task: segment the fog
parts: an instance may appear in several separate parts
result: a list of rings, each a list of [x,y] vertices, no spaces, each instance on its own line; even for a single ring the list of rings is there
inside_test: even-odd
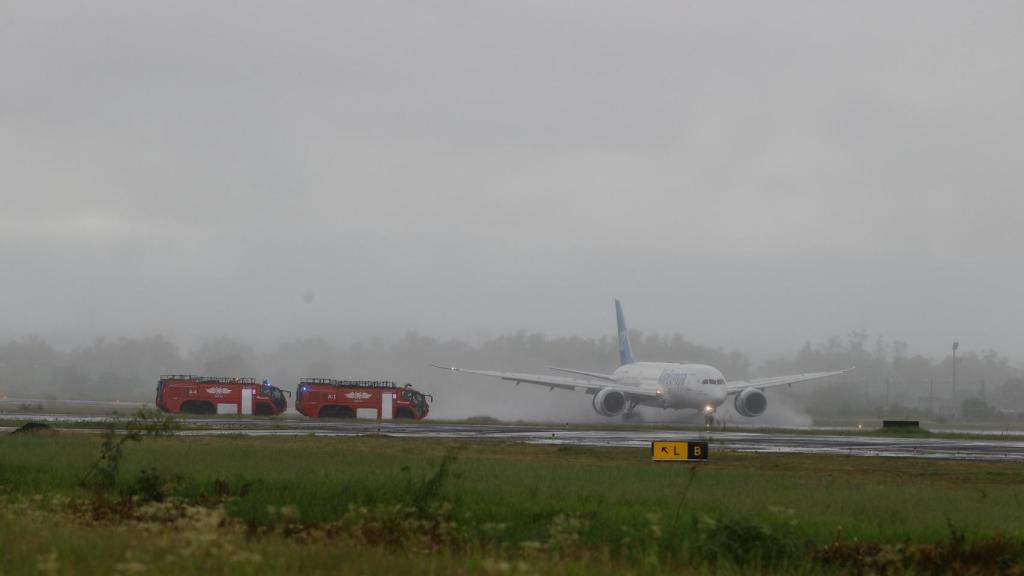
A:
[[[1023,196],[1024,78],[1018,71],[1024,8],[1019,2],[708,3],[522,2],[507,5],[462,1],[428,3],[38,2],[12,0],[0,12],[0,338],[8,362],[19,362],[15,348],[46,344],[56,366],[75,366],[97,386],[83,395],[106,391],[90,356],[122,342],[166,342],[166,363],[119,357],[120,373],[151,386],[154,370],[224,368],[203,353],[218,342],[252,352],[246,374],[295,376],[310,368],[281,349],[331,349],[311,355],[337,376],[387,372],[391,377],[456,387],[422,367],[429,361],[471,360],[480,367],[539,370],[541,356],[491,355],[494,343],[517,333],[599,343],[609,335],[612,298],[622,298],[631,326],[670,340],[675,333],[712,350],[740,350],[751,374],[816,362],[800,351],[852,333],[908,343],[906,353],[940,365],[954,339],[972,351],[996,350],[1009,367],[1024,359],[1018,254]],[[544,390],[482,393],[465,381],[447,406],[473,406],[478,394],[533,403],[549,414],[586,414],[586,398],[552,402]],[[376,356],[400,347],[410,330],[452,349],[414,346],[416,357]],[[71,373],[44,378],[51,393],[77,380]],[[582,358],[581,368],[608,369],[609,355]],[[867,406],[883,395],[868,382]],[[1005,373],[987,383],[997,387],[1016,375]],[[110,389],[139,393],[135,384]]]
[[[397,339],[376,338],[344,345],[317,337],[287,341],[263,350],[231,337],[215,339],[188,350],[163,337],[100,339],[88,345],[64,351],[35,336],[0,344],[0,395],[14,398],[152,401],[160,374],[190,374],[268,379],[285,390],[294,390],[302,377],[321,377],[392,380],[411,384],[434,397],[432,418],[496,417],[500,419],[559,422],[607,422],[592,409],[590,396],[435,369],[429,363],[518,372],[543,372],[548,365],[611,373],[617,366],[617,338],[549,337],[539,333],[515,332],[473,344],[410,332]],[[806,383],[768,391],[769,409],[762,417],[751,419],[740,417],[727,402],[718,417],[726,424],[808,426],[815,420],[892,417],[949,418],[960,412],[974,420],[1018,420],[1024,410],[1024,369],[994,350],[960,350],[958,354],[958,383],[954,402],[951,355],[933,358],[911,353],[907,344],[857,332],[805,345],[792,354],[754,364],[744,352],[698,345],[681,335],[664,336],[632,330],[633,349],[640,360],[707,362],[721,369],[729,380],[857,367],[853,373],[817,383]],[[640,417],[651,422],[702,422],[699,413],[640,409]]]

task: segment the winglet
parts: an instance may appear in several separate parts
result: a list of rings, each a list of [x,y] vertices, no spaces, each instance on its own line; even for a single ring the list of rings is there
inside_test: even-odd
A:
[[[635,362],[628,337],[628,332],[625,321],[621,303],[617,298],[615,301],[616,309],[619,347],[620,365],[624,365],[631,364]]]

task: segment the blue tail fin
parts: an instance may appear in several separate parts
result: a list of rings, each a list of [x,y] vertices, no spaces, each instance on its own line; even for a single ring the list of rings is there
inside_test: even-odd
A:
[[[625,365],[634,363],[634,359],[629,341],[627,328],[625,322],[622,307],[620,301],[616,299],[615,301],[617,318],[618,337],[619,347],[620,365]]]

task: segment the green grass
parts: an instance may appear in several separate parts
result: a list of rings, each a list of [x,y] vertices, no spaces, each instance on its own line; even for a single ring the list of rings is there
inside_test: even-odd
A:
[[[522,562],[546,573],[646,571],[711,568],[716,551],[726,553],[760,537],[766,549],[794,549],[776,569],[819,571],[811,556],[836,539],[882,544],[927,544],[950,539],[951,529],[964,532],[970,541],[1024,537],[1024,469],[1018,464],[932,461],[832,456],[714,453],[707,464],[650,463],[647,450],[463,442],[375,437],[168,437],[126,444],[119,487],[100,502],[117,502],[145,469],[156,469],[170,500],[228,517],[219,533],[242,560],[214,548],[187,559],[176,559],[173,542],[182,527],[165,523],[158,529],[132,515],[95,522],[96,499],[79,481],[100,452],[98,436],[64,434],[55,438],[3,436],[0,440],[0,547],[6,552],[0,562],[6,573],[20,573],[54,550],[87,573],[115,571],[114,561],[133,563],[114,543],[134,525],[150,526],[137,546],[141,564],[152,570],[173,572],[176,561],[196,572],[282,572],[312,556],[307,571],[327,570],[333,559],[351,557],[352,573],[410,570],[420,573],[483,572]],[[718,568],[743,572],[742,559],[730,558]],[[395,561],[383,569],[381,555]],[[448,454],[449,466],[442,473],[441,462]]]

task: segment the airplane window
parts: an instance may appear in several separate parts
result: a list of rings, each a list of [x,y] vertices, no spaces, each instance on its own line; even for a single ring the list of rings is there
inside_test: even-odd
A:
[[[708,379],[704,379],[702,382],[702,385],[707,385],[709,383]]]
[[[727,382],[723,379],[718,379],[717,383],[721,385],[727,384],[725,383]]]

